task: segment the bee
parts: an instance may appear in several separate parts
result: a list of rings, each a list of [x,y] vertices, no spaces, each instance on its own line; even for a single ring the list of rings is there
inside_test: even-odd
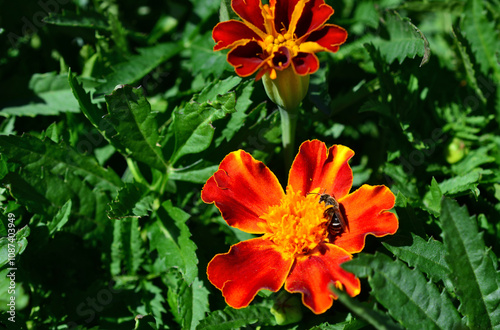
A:
[[[328,194],[324,193],[321,194],[317,193],[316,194],[320,195],[319,202],[320,203],[324,202],[325,206],[329,206],[323,213],[323,218],[327,219],[327,231],[331,236],[335,236],[340,234],[348,229],[348,225],[344,218],[340,209],[340,205],[334,197]]]

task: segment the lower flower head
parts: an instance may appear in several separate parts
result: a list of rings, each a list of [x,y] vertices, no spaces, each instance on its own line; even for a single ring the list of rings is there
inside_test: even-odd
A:
[[[277,292],[283,285],[288,292],[301,292],[303,303],[315,313],[322,313],[329,309],[336,297],[330,289],[331,284],[353,296],[360,292],[360,282],[354,275],[342,269],[340,265],[362,250],[365,243],[365,238],[369,233],[378,237],[396,233],[398,221],[395,215],[386,211],[394,207],[395,197],[387,187],[365,185],[350,194],[353,177],[348,161],[354,154],[352,150],[344,146],[336,145],[327,150],[325,143],[315,140],[303,143],[290,171],[286,194],[273,173],[262,163],[257,161],[250,155],[241,150],[229,154],[221,163],[217,172],[209,178],[202,191],[203,202],[215,204],[229,225],[249,233],[262,234],[262,236],[233,245],[228,253],[216,255],[209,264],[207,270],[208,278],[223,294],[228,304],[235,308],[247,307],[261,288]],[[243,195],[246,202],[240,202]],[[346,221],[347,227],[340,226]]]

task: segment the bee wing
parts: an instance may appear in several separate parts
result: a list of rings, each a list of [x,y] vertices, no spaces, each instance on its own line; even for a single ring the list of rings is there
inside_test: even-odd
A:
[[[346,231],[346,229],[349,229],[347,221],[344,218],[341,211],[340,212],[340,208],[336,208],[335,210],[335,214],[339,221],[342,229],[344,231]]]

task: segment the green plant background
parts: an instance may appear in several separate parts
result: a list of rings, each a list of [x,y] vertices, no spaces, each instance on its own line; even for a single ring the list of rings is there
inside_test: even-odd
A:
[[[262,291],[248,308],[235,310],[226,305],[220,292],[207,281],[206,265],[215,254],[226,252],[231,244],[252,237],[226,225],[216,208],[200,201],[200,189],[227,153],[242,148],[267,165],[285,185],[288,172],[283,165],[278,111],[267,99],[261,82],[236,76],[226,60],[225,52],[213,52],[212,28],[230,15],[226,1],[119,1],[50,0],[46,1],[0,1],[0,118],[0,195],[1,207],[0,240],[0,323],[8,327],[32,329],[142,329],[161,328],[204,329],[265,328],[277,326],[270,310],[277,295]],[[497,256],[500,251],[500,0],[369,1],[326,1],[336,10],[331,22],[346,27],[350,37],[337,54],[320,53],[321,68],[312,76],[309,92],[302,104],[296,143],[317,138],[328,145],[343,144],[353,149],[354,189],[365,183],[388,185],[397,196],[395,211],[401,224],[397,234],[383,239],[368,238],[365,250],[343,266],[361,278],[363,291],[354,299],[339,291],[339,299],[327,313],[317,316],[302,306],[303,319],[282,328],[305,329],[413,328],[417,329],[500,328],[500,281]],[[14,264],[16,268],[16,323],[9,321],[8,304],[9,269]],[[9,264],[9,224],[13,223],[18,231],[14,238],[16,258]]]

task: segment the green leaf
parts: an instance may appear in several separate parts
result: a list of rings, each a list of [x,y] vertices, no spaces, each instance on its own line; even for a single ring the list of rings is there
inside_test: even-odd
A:
[[[201,320],[205,318],[205,314],[209,312],[208,296],[209,292],[198,278],[195,278],[194,282],[190,285],[175,273],[167,275],[166,283],[169,288],[168,295],[168,302],[174,317],[181,327],[183,329],[192,329],[194,330]]]
[[[482,73],[487,76],[492,69],[496,81],[500,81],[500,65],[497,56],[498,49],[500,49],[500,40],[498,30],[495,26],[495,22],[488,20],[484,7],[484,0],[468,0],[464,9],[465,16],[464,14],[461,26],[465,36],[471,45],[477,61],[479,63]]]
[[[367,277],[372,289],[372,293],[383,306],[387,308],[391,315],[406,328],[415,328],[417,324],[419,329],[450,329],[461,326],[461,319],[445,291],[440,294],[436,286],[431,282],[427,282],[423,274],[417,269],[411,270],[399,260],[393,260],[382,254],[371,255],[362,254],[353,260],[343,264],[343,268],[361,277]]]
[[[431,238],[427,241],[416,235],[412,234],[412,244],[407,246],[402,246],[390,245],[390,241],[387,243],[383,243],[383,245],[400,259],[408,263],[409,266],[414,267],[428,275],[433,281],[446,280],[450,272],[450,270],[446,262],[445,257],[446,252],[442,243]]]
[[[71,89],[67,82],[66,75],[57,75],[55,72],[42,74],[34,74],[29,83],[29,88],[35,95],[33,99],[24,100],[25,104],[15,106],[5,107],[0,111],[0,115],[5,116],[24,116],[51,115],[57,115],[62,112],[71,112],[76,113],[80,111],[77,103],[71,94]]]
[[[442,201],[440,221],[443,232],[443,238],[447,253],[446,260],[452,272],[450,279],[454,284],[458,298],[461,303],[459,310],[466,316],[468,324],[471,328],[484,329],[500,328],[500,289],[499,285],[500,281],[499,273],[495,269],[489,254],[490,252],[485,246],[482,236],[478,231],[475,219],[470,217],[465,207],[460,207],[456,201],[446,198]]]
[[[10,184],[9,189],[18,202],[36,213],[46,213],[55,215],[68,199],[75,197],[74,201],[79,200],[79,204],[74,207],[73,213],[93,216],[98,196],[94,196],[93,190],[106,190],[113,194],[122,184],[120,178],[110,169],[103,169],[94,158],[82,155],[63,143],[57,144],[48,139],[41,140],[29,135],[20,136],[10,136],[0,136],[0,151],[14,169],[4,178],[5,182]]]
[[[126,84],[132,84],[138,81],[159,65],[172,57],[181,51],[184,48],[176,43],[161,43],[155,46],[147,48],[142,48],[138,49],[138,55],[131,56],[128,61],[113,66],[114,72],[106,77],[106,82],[98,86],[95,93],[98,95],[102,94],[106,94],[112,91],[117,85]]]
[[[428,42],[425,37],[416,26],[412,24],[409,18],[401,18],[397,12],[386,14],[386,25],[390,36],[390,40],[386,40],[374,41],[375,45],[379,48],[382,55],[390,65],[396,58],[401,64],[406,57],[414,59],[416,55],[422,56],[423,58],[420,67],[427,62],[430,55],[430,50]]]
[[[208,179],[211,176],[218,170],[218,164],[213,166],[207,167],[203,169],[197,170],[189,170],[185,171],[173,170],[171,173],[169,178],[173,180],[188,182],[200,184],[204,184]]]
[[[88,13],[83,14],[83,13],[78,14],[65,10],[60,14],[56,13],[52,13],[47,17],[43,18],[43,22],[54,25],[58,26],[87,28],[97,30],[106,31],[110,31],[110,28],[105,18],[101,16],[97,15],[92,15]]]
[[[48,224],[49,235],[53,235],[54,233],[58,231],[68,222],[71,211],[72,206],[72,202],[70,198],[61,208],[57,213],[52,221],[51,220]]]
[[[195,252],[196,248],[195,244],[190,238],[191,235],[186,223],[190,216],[179,208],[174,207],[170,201],[165,201],[157,212],[158,220],[149,227],[148,234],[151,250],[156,249],[159,255],[160,260],[163,260],[166,269],[175,268],[180,271],[189,286],[197,276],[198,271],[197,266],[198,260]]]
[[[161,148],[158,144],[159,138],[156,115],[152,111],[149,103],[143,94],[142,89],[137,89],[130,86],[124,86],[117,89],[110,95],[105,96],[108,107],[109,115],[108,119],[117,134],[110,138],[112,142],[116,141],[115,147],[123,154],[136,160],[151,166],[161,171],[167,171],[169,167],[168,163],[164,160]]]
[[[12,237],[12,235],[5,237],[0,237],[0,268],[7,264],[8,264],[7,268],[14,267],[16,263],[15,256],[23,253],[26,248],[28,244],[27,238],[30,234],[30,228],[26,225],[18,231]],[[12,263],[9,263],[9,259],[10,259]]]
[[[148,215],[148,211],[152,211],[152,205],[154,201],[154,196],[148,194],[150,191],[143,185],[139,183],[126,183],[125,186],[120,189],[116,197],[109,205],[108,217],[111,219],[115,219],[119,220],[125,218],[133,217],[138,218]]]
[[[113,242],[111,246],[111,262],[110,266],[111,274],[114,276],[125,274],[130,275],[135,275],[139,269],[144,260],[143,255],[145,251],[142,245],[142,240],[140,236],[140,229],[137,218],[126,218],[128,219],[114,221]]]
[[[394,323],[394,321],[387,315],[382,312],[375,309],[371,306],[362,303],[352,298],[346,293],[337,289],[334,287],[332,287],[333,292],[338,296],[338,300],[347,307],[358,316],[366,321],[377,329],[402,329],[402,327]]]
[[[223,118],[228,114],[235,111],[235,93],[228,93],[223,95],[219,95],[211,102],[207,101],[200,104],[194,101],[190,102],[182,109],[175,110],[173,116],[173,124],[175,135],[175,150],[171,158],[171,162],[174,163],[183,156],[189,154],[199,153],[207,149],[212,141],[215,129],[212,125],[213,121]]]
[[[440,189],[438,184],[434,177],[433,177],[431,182],[431,186],[430,187],[429,192],[425,197],[423,202],[425,206],[426,206],[428,211],[430,211],[433,215],[438,216],[440,212],[441,199],[442,199],[443,194]]]
[[[271,319],[269,308],[256,305],[251,305],[243,309],[235,309],[227,307],[223,310],[218,310],[211,313],[203,320],[200,323],[196,329],[199,330],[230,330],[238,328],[264,321],[264,316],[268,315]]]

